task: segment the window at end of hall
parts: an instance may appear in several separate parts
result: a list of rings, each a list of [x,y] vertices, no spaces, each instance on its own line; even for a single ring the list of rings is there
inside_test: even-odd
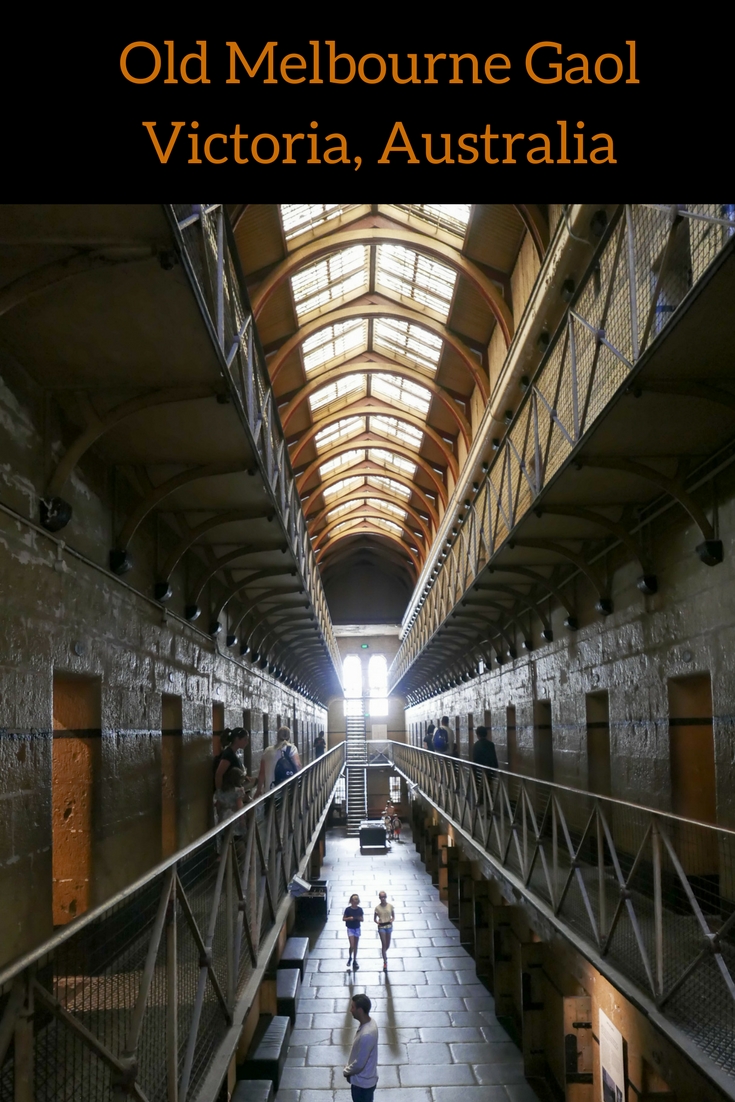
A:
[[[370,696],[370,713],[371,717],[388,716],[387,662],[384,655],[376,654],[371,656],[368,666],[368,680]]]
[[[344,704],[344,716],[358,716],[363,714],[362,707],[362,671],[360,659],[357,655],[349,655],[344,659],[343,666]]]

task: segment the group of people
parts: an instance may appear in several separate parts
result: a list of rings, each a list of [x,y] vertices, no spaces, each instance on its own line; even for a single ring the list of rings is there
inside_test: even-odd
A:
[[[371,1002],[366,994],[355,994],[350,1001],[350,1014],[359,1024],[352,1046],[349,1060],[342,1073],[350,1084],[353,1102],[372,1102],[377,1081],[378,1028],[376,1023],[370,1018]],[[343,915],[349,943],[347,969],[358,970],[357,956],[364,914],[358,893],[351,896]],[[385,891],[379,891],[379,903],[375,906],[373,918],[380,938],[384,973],[388,970],[387,953],[391,943],[395,914],[394,906],[389,902]]]
[[[357,955],[364,913],[360,905],[360,897],[355,893],[351,897],[343,915],[349,943],[349,954],[346,969],[358,970]],[[383,971],[387,972],[388,968],[387,957],[387,952],[390,946],[395,918],[395,912],[393,906],[387,900],[387,894],[384,890],[379,895],[379,901],[374,910],[374,919],[380,939],[383,963]]]
[[[434,725],[433,721],[429,722],[423,741],[427,750],[459,757],[459,748],[457,743],[450,744],[449,717],[443,716],[438,727]],[[472,750],[472,761],[476,764],[497,769],[499,765],[494,744],[489,738],[489,733],[485,725],[479,725],[474,732],[476,736]]]
[[[255,796],[259,796],[291,777],[302,768],[297,747],[291,741],[291,730],[283,725],[277,731],[275,744],[266,748],[263,753],[257,778],[248,777],[241,755],[250,744],[250,733],[243,727],[225,730],[220,735],[220,752],[214,760],[214,804],[217,823],[225,820],[241,809]],[[315,753],[322,753],[324,748],[318,750],[315,742]]]
[[[439,725],[434,725],[433,720],[429,722],[423,741],[427,750],[455,756],[459,756],[459,747],[450,734],[449,721],[448,716],[442,716]]]

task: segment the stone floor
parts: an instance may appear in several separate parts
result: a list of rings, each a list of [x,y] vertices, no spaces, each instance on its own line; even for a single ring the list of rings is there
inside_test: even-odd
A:
[[[358,839],[345,837],[344,829],[330,831],[322,876],[330,881],[328,920],[312,947],[286,1067],[276,1102],[349,1102],[352,1095],[342,1073],[357,1025],[348,1012],[352,995],[362,991],[370,997],[380,1032],[378,1083],[374,1102],[538,1102],[539,1097],[523,1077],[521,1053],[495,1018],[493,998],[476,976],[474,961],[459,944],[459,935],[420,860],[408,833],[387,855],[360,856]],[[348,942],[341,916],[352,892],[359,894],[365,917],[358,955],[359,971],[347,971]],[[383,974],[379,940],[371,915],[382,889],[397,912],[387,974]]]

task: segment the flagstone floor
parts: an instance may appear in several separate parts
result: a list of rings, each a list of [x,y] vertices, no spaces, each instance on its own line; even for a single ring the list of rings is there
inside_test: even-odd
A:
[[[349,1102],[352,1095],[342,1073],[357,1025],[348,1012],[352,994],[365,992],[373,1002],[371,1014],[379,1025],[379,1079],[374,1102],[538,1102],[539,1096],[524,1078],[521,1053],[495,1018],[493,998],[476,976],[474,961],[459,944],[459,935],[427,874],[407,831],[387,855],[360,856],[358,838],[347,838],[343,829],[328,834],[326,860],[320,875],[330,881],[328,920],[312,947],[285,1070],[276,1102]],[[387,972],[383,974],[379,940],[372,916],[380,890],[385,890],[397,913]],[[358,954],[358,971],[347,970],[348,942],[341,916],[353,891],[359,895],[365,916]]]

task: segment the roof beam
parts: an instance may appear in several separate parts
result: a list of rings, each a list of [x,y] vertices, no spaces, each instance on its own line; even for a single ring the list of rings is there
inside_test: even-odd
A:
[[[327,413],[299,435],[296,446],[290,456],[292,464],[296,467],[300,455],[320,431],[346,418],[360,416],[385,416],[411,425],[426,434],[443,455],[447,466],[457,480],[459,472],[458,458],[449,448],[446,441],[435,428],[429,425],[417,415],[376,397],[361,397],[361,398],[336,410]],[[375,433],[373,438],[379,442],[375,446],[389,446],[392,438]],[[367,430],[372,437],[372,430]]]
[[[347,441],[343,441],[331,448],[327,449],[313,460],[297,478],[297,490],[301,494],[310,477],[326,462],[350,451],[368,449],[379,449],[391,452],[415,464],[425,473],[436,490],[438,496],[445,507],[448,499],[446,486],[433,467],[426,459],[397,441],[389,441],[382,437],[377,443],[375,437],[368,433],[361,433]],[[386,474],[390,476],[390,470],[385,468]],[[346,466],[345,471],[350,469]]]
[[[349,362],[329,369],[327,373],[316,378],[308,380],[305,386],[300,388],[280,415],[285,433],[293,416],[307,400],[321,389],[338,379],[356,375],[364,375],[368,376],[378,374],[393,375],[404,380],[413,382],[425,388],[439,401],[455,422],[468,448],[471,443],[472,431],[469,423],[455,401],[446,390],[418,369],[409,368],[404,365],[366,362],[360,363]]]
[[[378,304],[350,304],[336,309],[329,314],[304,324],[278,348],[268,365],[272,384],[274,385],[287,359],[307,338],[320,330],[336,323],[357,319],[390,318],[411,323],[430,332],[452,347],[464,365],[478,389],[484,404],[489,398],[489,382],[486,374],[478,364],[475,356],[466,344],[441,323],[416,310],[403,305],[386,302]]]
[[[514,330],[513,319],[509,309],[495,285],[458,249],[414,231],[388,227],[341,230],[304,246],[287,257],[265,280],[252,297],[253,314],[257,318],[268,299],[283,281],[323,256],[356,245],[376,246],[383,243],[399,245],[435,259],[447,265],[473,285],[494,316],[503,333],[507,348],[510,344]]]

